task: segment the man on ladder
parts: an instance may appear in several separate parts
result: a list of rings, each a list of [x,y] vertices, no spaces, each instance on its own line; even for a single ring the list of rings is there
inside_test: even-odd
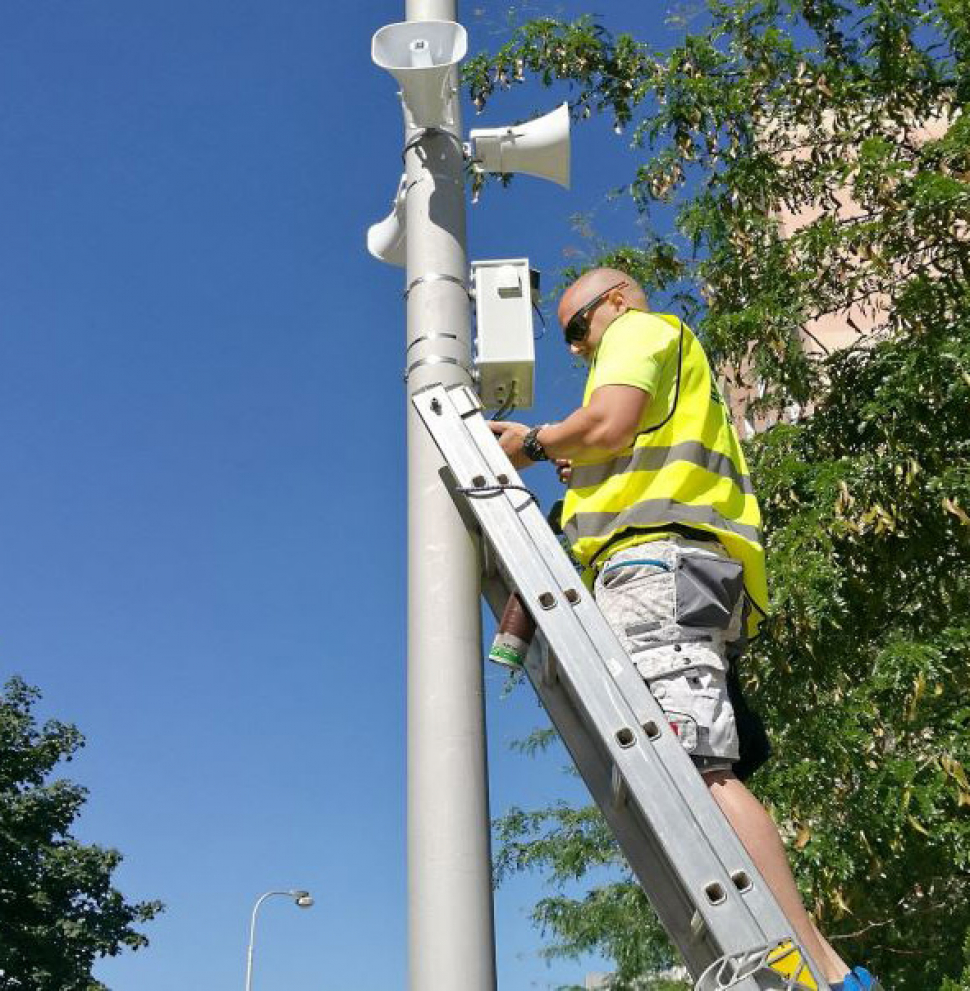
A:
[[[816,928],[802,904],[780,836],[770,816],[741,780],[767,758],[768,746],[759,722],[746,710],[733,664],[766,612],[767,592],[759,510],[740,444],[702,348],[690,330],[677,317],[650,313],[641,287],[624,271],[600,268],[582,275],[563,295],[557,312],[570,350],[591,365],[582,405],[560,422],[532,427],[504,421],[491,424],[506,454],[519,469],[547,459],[555,462],[567,487],[562,523],[574,556],[586,569],[597,603],[637,667],[806,949],[822,968],[833,991],[867,991],[881,987],[863,967],[849,968]]]

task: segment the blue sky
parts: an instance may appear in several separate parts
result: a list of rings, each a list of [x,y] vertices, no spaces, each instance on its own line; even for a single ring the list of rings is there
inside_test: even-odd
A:
[[[318,902],[309,912],[272,899],[260,915],[255,987],[381,990],[406,986],[405,759],[405,488],[402,272],[372,260],[363,246],[366,227],[386,215],[400,171],[401,118],[393,81],[369,61],[370,35],[404,16],[404,3],[327,5],[316,0],[45,0],[7,0],[0,8],[0,571],[0,672],[21,674],[45,693],[40,712],[77,723],[89,744],[66,772],[91,790],[77,835],[123,851],[117,883],[130,898],[162,898],[168,911],[147,927],[151,948],[102,963],[96,972],[115,991],[164,991],[242,987],[249,910],[261,891],[305,886]],[[575,231],[571,215],[595,209],[594,225],[606,238],[636,234],[632,216],[605,195],[631,175],[633,157],[604,120],[573,130],[574,189],[528,179],[488,191],[468,215],[471,258],[528,256],[550,283],[589,246]],[[528,686],[503,697],[503,674],[486,671],[493,812],[583,793],[557,770],[561,755],[540,764],[508,752],[508,744],[544,720]],[[539,886],[527,877],[501,888],[496,903],[500,987],[514,991],[581,979],[596,960],[546,967],[526,914]],[[548,308],[549,332],[537,342],[537,408],[522,416],[533,423],[560,416],[579,401],[583,374],[569,363]],[[524,87],[476,117],[466,104],[466,127],[495,125],[554,107],[565,93]],[[665,5],[610,2],[598,5],[605,24],[663,43]],[[501,40],[505,3],[461,6],[473,51]],[[547,468],[533,478],[547,506],[557,487]],[[580,3],[534,8],[574,16]]]

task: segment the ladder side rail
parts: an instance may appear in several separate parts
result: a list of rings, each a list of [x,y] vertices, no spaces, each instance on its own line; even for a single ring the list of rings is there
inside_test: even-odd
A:
[[[647,755],[635,752],[622,780],[623,797],[618,801],[616,773],[620,764],[605,745],[602,731],[598,736],[587,727],[596,725],[596,713],[585,711],[559,674],[550,680],[547,675],[545,635],[541,624],[525,667],[528,676],[589,789],[668,934],[695,977],[723,955],[746,951],[767,941],[755,919],[741,920],[736,912],[725,913],[718,926],[712,922],[703,893],[715,884],[725,907],[727,894],[735,896],[732,881],[724,878],[723,866],[707,842],[705,836],[696,836],[696,850],[689,855],[696,872],[692,878],[682,878],[669,853],[684,843],[684,809],[679,819],[667,812],[652,823],[633,792],[642,796],[668,792],[667,783],[640,766]],[[504,590],[493,596],[493,609],[499,616],[505,602],[507,584],[496,578],[492,580]],[[754,991],[759,986],[751,979],[737,983],[738,991]],[[685,753],[686,773],[697,774]],[[580,690],[577,696],[589,698],[594,692]],[[541,660],[536,644],[544,647]],[[678,743],[676,755],[684,754]]]
[[[705,865],[708,872],[717,867],[734,879],[747,878],[748,884],[739,892],[743,897],[740,903],[736,897],[738,889],[733,882],[722,886],[727,895],[723,902],[731,904],[731,924],[717,934],[722,952],[735,953],[751,945],[750,936],[740,933],[749,926],[742,925],[737,909],[746,915],[743,898],[747,900],[756,928],[766,942],[792,938],[790,926],[753,866],[735,834],[720,812],[678,741],[667,731],[654,743],[659,744],[666,738],[667,747],[666,764],[675,766],[679,759],[684,766],[672,778],[663,761],[660,766],[680,798],[687,799],[692,796],[680,794],[682,781],[693,787],[693,798],[706,813],[707,826],[718,843],[708,843],[708,853],[712,855],[714,863]],[[677,823],[677,817],[665,812],[658,816],[655,809],[648,810],[644,798],[652,793],[656,799],[657,767],[651,767],[649,761],[623,761],[623,754],[617,755],[615,747],[608,746],[607,759],[611,759],[624,776],[635,807],[644,820],[647,836],[652,829],[662,849],[676,849],[684,843],[685,823],[698,824],[690,803],[685,802],[681,809],[679,828],[675,826],[670,835],[665,835],[665,823]],[[640,696],[638,708],[655,718],[659,716],[659,725],[665,726],[661,710],[619,644],[598,608],[587,593],[577,601],[574,607],[576,613],[583,611],[584,600],[590,614],[579,624],[586,634],[585,625],[602,627],[602,638],[613,647],[604,658],[593,642],[591,655],[610,668],[608,678],[603,671],[599,688],[609,688],[619,681],[628,681],[627,691]],[[503,484],[519,484],[518,476],[496,442],[481,415],[477,399],[464,387],[447,391],[456,395],[458,402],[451,407],[468,434],[466,439],[477,452],[479,460],[468,467],[468,479],[473,479],[477,470],[480,479],[483,463],[486,469],[485,478],[493,482],[492,475],[504,475]],[[529,497],[515,505],[506,501],[504,510],[513,509],[512,515],[532,545],[530,554],[522,555],[523,561],[534,557],[554,564],[565,580],[551,583],[541,580],[533,588],[556,588],[561,593],[576,586],[574,569],[536,506]],[[577,666],[568,661],[562,669],[565,685],[574,691],[573,702],[580,713],[579,722],[590,719],[601,743],[609,738],[609,719],[606,729],[597,724],[595,716],[584,704],[584,699],[591,694],[597,695],[596,684],[584,686],[570,683],[577,681],[576,674],[582,674],[582,664],[570,677],[569,668]],[[491,511],[478,504],[484,500],[470,499],[474,511],[494,546],[494,529],[507,513]],[[542,615],[533,602],[531,609],[545,634],[555,633],[560,623]],[[500,547],[496,548],[510,574],[522,563],[517,561],[514,546],[502,555]],[[740,867],[728,869],[719,855],[719,848],[731,851],[732,847],[736,856],[732,858]],[[818,976],[819,972],[803,949],[799,948],[805,961],[813,972],[820,990],[828,986]],[[712,921],[704,899],[698,899],[698,910],[709,928]],[[426,408],[421,413],[440,447],[442,442],[432,425]],[[590,653],[572,649],[562,652],[564,657],[582,656]],[[652,747],[634,747],[641,757],[651,754]],[[512,581],[518,588],[528,584],[516,573]],[[692,855],[697,859],[703,847],[696,844]],[[616,662],[618,656],[627,662],[618,671]],[[696,876],[692,885],[685,875],[684,881],[696,892]],[[616,712],[623,708],[612,698],[612,707]],[[448,396],[444,389],[439,389],[439,401]],[[450,452],[443,451],[446,458],[454,467]],[[683,876],[684,866],[682,861],[677,866]],[[702,831],[701,838],[708,841],[708,834]],[[480,438],[476,439],[473,431],[478,431]],[[568,615],[571,610],[563,610],[562,615]],[[621,694],[621,699],[631,705]]]
[[[740,952],[764,941],[765,936],[683,796],[670,783],[670,776],[653,747],[635,746],[642,731],[606,664],[631,663],[613,636],[613,656],[604,660],[572,609],[555,608],[535,613],[561,665],[562,684],[583,719],[595,728],[599,739],[630,788],[631,794],[694,901],[696,910],[724,953]],[[559,587],[522,525],[522,516],[531,512],[548,532],[548,528],[532,499],[524,494],[504,492],[470,502],[498,556],[514,578],[516,586],[530,594]],[[470,439],[462,417],[445,415],[444,390],[428,390],[437,394],[417,396],[414,400],[461,486],[486,485],[480,449]],[[644,687],[645,702],[656,726],[665,725],[660,707]],[[556,542],[555,553],[568,567],[572,587],[577,575]],[[671,753],[686,762],[685,771],[697,775],[679,744]],[[619,743],[619,733],[629,734],[629,745]],[[712,801],[703,788],[702,799]],[[722,818],[722,830],[729,828]]]
[[[661,732],[650,745],[660,758],[669,786],[680,793],[704,835],[708,837],[729,876],[734,877],[744,874],[753,882],[743,895],[757,917],[766,941],[791,936],[791,927],[734,831],[715,802],[676,735],[670,730],[662,711],[588,590],[579,582],[575,570],[538,507],[534,505],[522,508],[519,514],[523,527],[559,583],[579,591],[580,599],[571,607],[593,642],[601,648],[608,645],[605,657],[611,679],[635,713],[637,728],[653,722]],[[483,418],[478,415],[463,417],[464,425],[493,475],[506,474],[513,484],[523,484],[496,442]],[[467,399],[459,395],[468,389],[449,390],[448,395],[454,397],[456,413]],[[533,601],[526,604],[541,626],[544,617]],[[558,660],[564,669],[569,667],[569,659],[560,653]],[[512,572],[516,562],[510,561],[506,565]]]

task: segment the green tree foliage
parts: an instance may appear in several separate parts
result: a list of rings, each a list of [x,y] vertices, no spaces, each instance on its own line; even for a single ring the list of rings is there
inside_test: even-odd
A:
[[[970,933],[968,933],[964,948],[964,953],[967,966],[965,968],[961,976],[957,979],[945,979],[940,991],[970,991]]]
[[[765,634],[743,662],[743,679],[770,726],[777,755],[751,782],[788,836],[800,885],[818,921],[846,958],[866,962],[893,987],[957,988],[962,940],[970,927],[970,706],[967,700],[970,597],[970,120],[962,113],[970,96],[970,10],[965,0],[731,0],[710,0],[700,29],[664,52],[584,18],[569,24],[545,17],[523,25],[502,48],[469,61],[466,79],[479,106],[503,88],[528,79],[571,85],[576,117],[605,112],[641,152],[641,162],[626,190],[647,231],[641,243],[615,246],[598,259],[636,273],[654,299],[666,298],[696,325],[710,354],[731,376],[764,383],[763,407],[811,413],[756,436],[747,450],[764,514],[773,604]],[[665,957],[648,911],[630,886],[610,885],[577,900],[560,893],[537,906],[535,917],[553,938],[549,953],[606,952],[617,961],[618,987]],[[556,884],[620,862],[595,813],[561,807],[527,813],[516,810],[499,822],[499,869],[542,868]],[[832,314],[855,336],[843,350],[805,349],[806,324]],[[927,141],[918,126],[935,120],[940,134]],[[800,218],[793,232],[779,225],[783,213]]]
[[[80,843],[69,832],[85,801],[86,789],[65,779],[49,779],[58,763],[70,760],[85,741],[76,727],[52,719],[39,728],[32,711],[40,692],[14,677],[0,695],[0,990],[9,991],[98,991],[105,987],[90,975],[95,959],[147,945],[147,939],[132,926],[153,918],[163,907],[157,900],[130,904],[111,884],[111,875],[122,859],[117,851]]]

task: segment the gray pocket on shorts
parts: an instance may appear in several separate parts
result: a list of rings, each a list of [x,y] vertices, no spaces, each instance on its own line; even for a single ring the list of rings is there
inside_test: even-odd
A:
[[[682,626],[724,630],[728,628],[743,590],[742,564],[732,559],[692,554],[685,554],[679,558],[675,574],[676,622]]]

